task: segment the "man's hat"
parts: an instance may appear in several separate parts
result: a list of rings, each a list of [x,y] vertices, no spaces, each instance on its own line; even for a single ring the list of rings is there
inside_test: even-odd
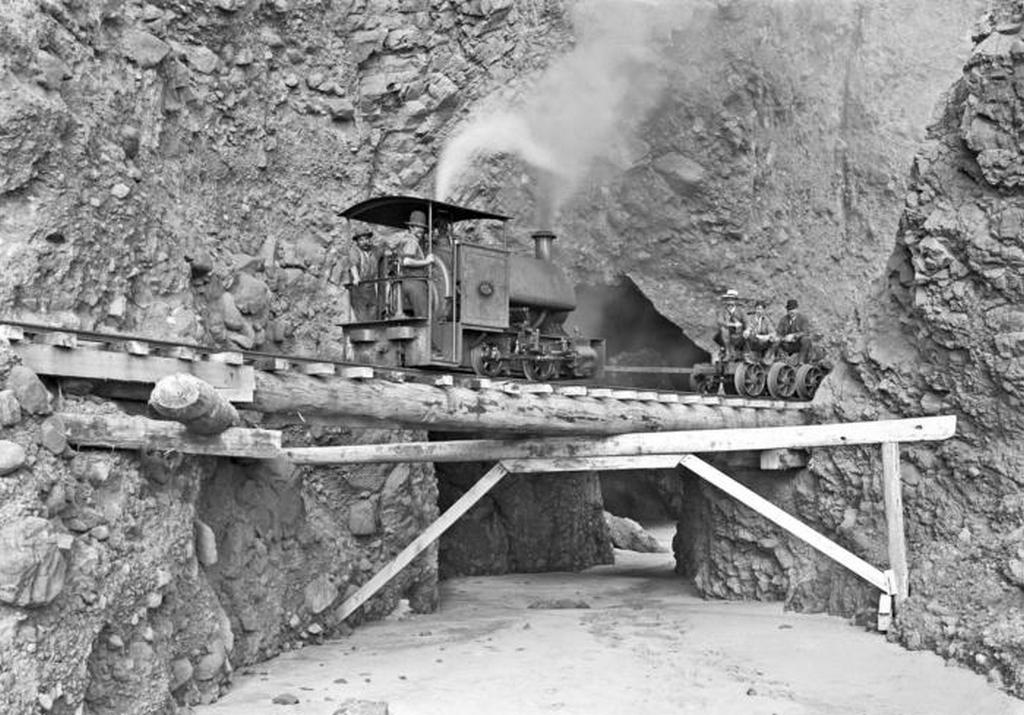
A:
[[[738,299],[739,297],[738,291],[734,289],[728,289],[725,293],[721,295],[721,299],[725,300],[732,299]]]
[[[406,226],[410,227],[415,226],[417,227],[428,228],[425,213],[419,210],[415,210],[410,213],[409,218],[406,223]]]
[[[787,299],[786,306],[786,310],[792,310],[798,308],[798,303],[796,299]]]

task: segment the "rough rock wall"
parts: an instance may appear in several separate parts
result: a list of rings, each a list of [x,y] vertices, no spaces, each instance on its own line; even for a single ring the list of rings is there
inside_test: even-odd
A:
[[[112,404],[95,398],[56,398],[8,349],[0,349],[0,712],[78,712],[83,704],[90,713],[161,712],[178,705],[214,701],[229,683],[233,669],[348,629],[336,613],[339,604],[437,516],[437,491],[431,468],[418,465],[379,466],[351,469],[296,469],[276,463],[70,449],[54,409],[82,412],[118,412]],[[393,610],[404,597],[416,611],[436,607],[437,549],[413,562],[354,618],[377,618]],[[416,437],[378,433],[360,435],[323,431],[315,437],[318,444]],[[292,440],[309,442],[307,435],[294,434]]]
[[[613,283],[617,275],[628,275],[657,308],[707,349],[717,297],[725,287],[736,287],[746,299],[766,297],[777,315],[788,295],[803,299],[823,333],[835,334],[884,266],[897,225],[910,162],[921,144],[937,98],[956,75],[969,50],[968,30],[986,3],[955,0],[860,2],[735,0],[711,3],[634,3],[632,23],[649,13],[661,13],[644,50],[653,56],[634,81],[661,83],[657,101],[642,115],[624,111],[619,134],[599,155],[556,220],[555,253],[583,284]],[[529,183],[507,181],[520,173],[507,167],[479,178],[493,187],[497,201],[514,216],[531,216],[535,195]]]
[[[898,615],[893,636],[910,648],[931,648],[978,671],[1020,696],[1024,691],[1024,653],[1020,646],[1024,576],[1022,481],[1021,360],[1024,212],[1020,189],[1024,160],[1020,152],[1021,80],[1024,70],[1024,5],[1008,1],[986,15],[974,33],[975,47],[961,78],[944,97],[926,149],[914,160],[896,239],[885,273],[851,319],[844,361],[825,383],[820,418],[853,420],[954,413],[958,417],[957,436],[941,444],[903,446],[902,473],[910,572],[910,596]],[[865,603],[863,586],[847,578],[829,581],[819,558],[802,556],[764,528],[741,528],[753,515],[707,490],[702,522],[721,525],[716,547],[694,560],[697,582],[708,592],[729,596],[754,593],[784,597],[794,605],[850,613]],[[879,450],[817,451],[809,468],[782,485],[751,485],[796,512],[870,562],[888,563]]]
[[[442,577],[468,575],[547,571],[573,571],[613,561],[612,545],[604,519],[600,484],[596,473],[565,473],[554,475],[508,475],[447,531],[442,538],[439,556],[439,568]],[[473,463],[436,465],[440,508],[445,509],[469,489],[491,465]]]
[[[558,4],[538,2],[393,0],[321,2],[317,0],[166,0],[105,3],[8,0],[0,33],[0,251],[6,269],[0,280],[0,305],[23,315],[250,347],[277,346],[329,353],[338,349],[341,288],[337,260],[347,249],[341,209],[378,192],[431,193],[424,182],[445,133],[465,107],[494,85],[530,71],[547,53],[548,26],[559,20]]]
[[[1020,149],[1024,51],[1024,4],[1004,1],[975,28],[974,49],[961,78],[945,96],[940,117],[929,129],[930,145],[915,159],[895,246],[874,300],[861,306],[843,372],[829,382],[839,416],[847,418],[944,413],[958,415],[957,437],[943,444],[907,446],[902,450],[910,568],[910,596],[897,621],[897,638],[910,648],[929,648],[971,666],[1018,695],[1024,694],[1024,651],[1020,646],[1024,560],[1019,538],[1024,531],[1024,501],[1021,496],[1024,455],[1021,448],[1023,375],[1020,346],[1024,328],[1024,201],[1020,190],[1024,159]],[[879,532],[878,490],[857,497],[849,490],[864,481],[868,465],[858,459],[815,464],[823,479],[846,486],[847,509],[858,509],[850,521],[857,531]],[[829,505],[818,499],[817,508],[827,514]],[[879,549],[877,537],[864,544]]]

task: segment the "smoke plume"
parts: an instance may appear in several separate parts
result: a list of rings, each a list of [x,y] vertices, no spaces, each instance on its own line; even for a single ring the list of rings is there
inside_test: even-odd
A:
[[[655,47],[659,35],[684,19],[689,3],[682,0],[647,2],[639,0],[583,0],[574,5],[571,13],[578,44],[554,61],[520,101],[477,113],[450,139],[441,154],[436,177],[435,194],[439,200],[453,200],[460,185],[471,182],[473,163],[491,155],[514,155],[531,169],[538,186],[537,225],[549,226],[559,205],[569,197],[594,160],[611,153],[656,102],[661,84],[656,65]]]

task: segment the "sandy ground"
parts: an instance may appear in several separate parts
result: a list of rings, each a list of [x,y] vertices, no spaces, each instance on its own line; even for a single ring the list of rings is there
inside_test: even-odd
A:
[[[836,617],[784,613],[780,604],[703,601],[672,573],[672,556],[616,551],[616,565],[581,572],[464,578],[444,582],[439,613],[415,615],[360,626],[351,637],[292,652],[238,674],[232,691],[217,704],[197,709],[198,713],[278,714],[288,712],[332,715],[348,697],[388,702],[391,715],[493,715],[534,713],[603,714],[679,714],[808,715],[870,713],[874,715],[1024,715],[1024,703],[995,690],[980,676],[925,652],[909,652]],[[531,604],[560,599],[587,602],[591,608],[530,608]],[[273,698],[287,692],[299,698],[298,705],[273,705]]]

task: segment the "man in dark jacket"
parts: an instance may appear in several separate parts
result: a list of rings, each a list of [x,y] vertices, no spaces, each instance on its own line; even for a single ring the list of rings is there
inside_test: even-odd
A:
[[[779,338],[779,346],[782,351],[790,355],[799,352],[799,358],[802,363],[807,362],[812,348],[810,333],[811,328],[809,320],[803,314],[798,312],[798,301],[791,298],[786,303],[786,315],[781,318],[776,331]]]

